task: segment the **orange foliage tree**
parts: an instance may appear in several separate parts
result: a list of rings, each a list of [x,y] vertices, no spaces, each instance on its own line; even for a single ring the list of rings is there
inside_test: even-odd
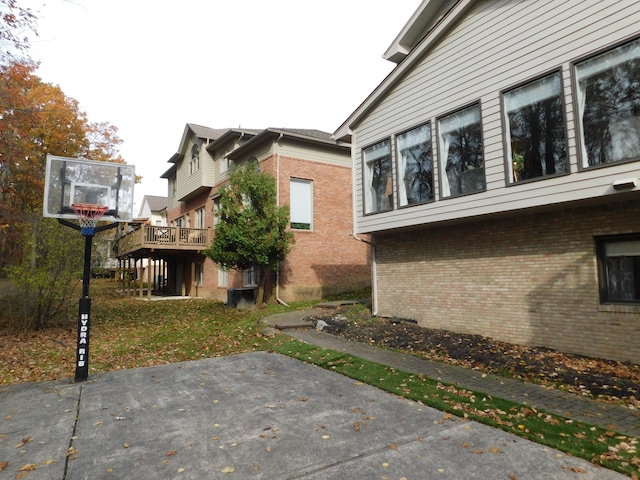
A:
[[[26,61],[0,65],[0,229],[1,241],[0,270],[7,265],[22,261],[25,253],[21,248],[25,232],[35,216],[41,217],[44,183],[44,176],[47,154],[69,157],[82,157],[105,161],[125,162],[117,151],[122,141],[117,134],[117,128],[106,122],[90,123],[76,100],[65,95],[59,86],[43,82],[35,73],[38,64]]]

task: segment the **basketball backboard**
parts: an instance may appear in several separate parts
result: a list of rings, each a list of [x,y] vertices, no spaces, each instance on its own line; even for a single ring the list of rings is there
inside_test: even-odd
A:
[[[78,218],[72,207],[73,204],[90,204],[109,207],[101,219],[113,222],[127,222],[132,220],[133,216],[134,189],[135,179],[135,167],[131,165],[48,155],[45,176],[45,184],[43,214],[46,217],[73,219]]]

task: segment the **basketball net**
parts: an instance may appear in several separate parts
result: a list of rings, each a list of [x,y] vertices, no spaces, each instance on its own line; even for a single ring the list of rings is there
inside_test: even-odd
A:
[[[73,203],[72,208],[79,218],[82,236],[93,236],[95,232],[95,228],[98,222],[109,208],[106,206],[102,206],[93,204]]]

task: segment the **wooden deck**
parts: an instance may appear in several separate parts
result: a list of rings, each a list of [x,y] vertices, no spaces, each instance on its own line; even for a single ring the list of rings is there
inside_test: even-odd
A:
[[[139,251],[175,250],[192,251],[199,251],[208,247],[210,243],[210,230],[189,228],[156,226],[143,225],[138,228],[127,233],[118,239],[117,246],[117,256],[119,257]]]

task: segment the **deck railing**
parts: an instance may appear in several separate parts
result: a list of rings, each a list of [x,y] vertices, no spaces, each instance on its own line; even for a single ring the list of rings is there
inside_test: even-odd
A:
[[[209,229],[204,229],[144,225],[139,228],[133,230],[125,234],[118,239],[118,256],[125,254],[141,249],[168,249],[191,250],[200,250],[207,247],[209,243]]]

